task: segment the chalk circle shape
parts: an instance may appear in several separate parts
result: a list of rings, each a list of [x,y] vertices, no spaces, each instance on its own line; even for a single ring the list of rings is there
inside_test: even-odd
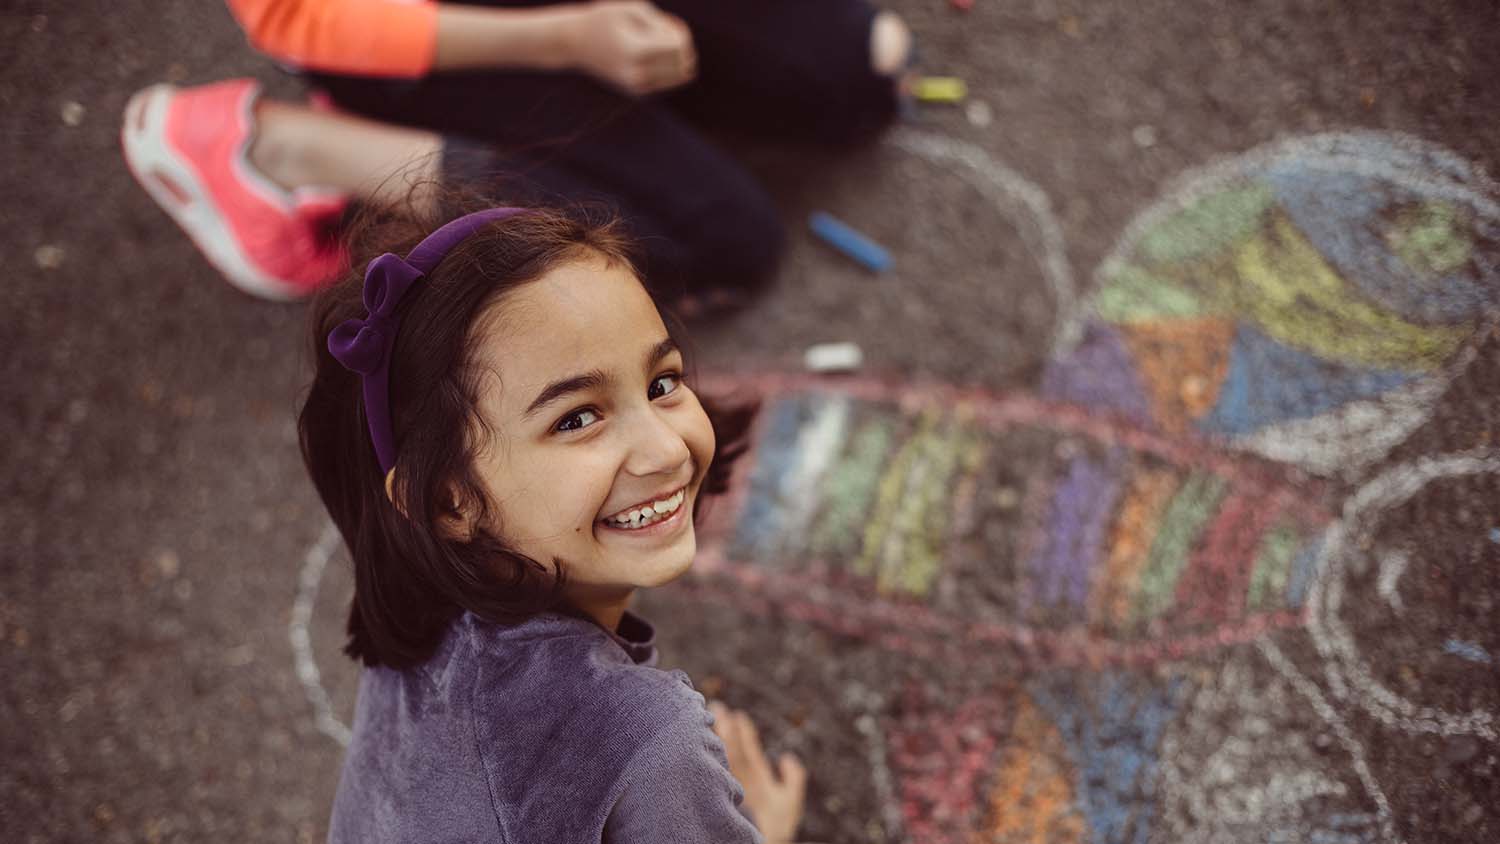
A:
[[[1308,596],[1308,630],[1323,663],[1329,686],[1335,696],[1354,704],[1388,726],[1411,733],[1424,733],[1448,736],[1468,735],[1493,741],[1500,738],[1500,713],[1477,707],[1465,712],[1417,702],[1393,689],[1379,677],[1361,648],[1359,636],[1346,617],[1346,612],[1357,612],[1363,617],[1378,612],[1412,613],[1412,606],[1392,606],[1392,598],[1400,583],[1378,583],[1381,578],[1400,581],[1399,573],[1391,574],[1385,556],[1391,549],[1361,547],[1374,536],[1379,521],[1435,482],[1500,474],[1500,450],[1477,450],[1416,460],[1385,471],[1364,485],[1344,503],[1341,518],[1328,526]],[[1413,661],[1441,658],[1445,642],[1430,642],[1421,654],[1404,654]],[[1354,566],[1362,569],[1364,578],[1378,581],[1374,587],[1351,591],[1351,570]],[[1400,564],[1422,570],[1433,563],[1416,555]],[[1494,666],[1475,666],[1478,672],[1494,672]],[[1382,635],[1381,644],[1391,644],[1389,634]],[[1482,534],[1473,541],[1487,541]]]
[[[1159,430],[1194,430],[1212,440],[1322,475],[1352,475],[1380,459],[1426,421],[1447,384],[1473,360],[1474,345],[1500,321],[1500,188],[1469,162],[1435,144],[1404,134],[1372,131],[1316,134],[1279,140],[1184,172],[1127,225],[1093,273],[1089,295],[1062,315],[1044,392],[1054,398],[1113,407],[1111,396],[1094,396],[1077,355],[1102,326],[1124,335],[1148,331],[1181,339],[1133,355],[1138,390]],[[1203,341],[1185,329],[1205,320],[1227,320],[1235,326],[1228,367],[1186,379],[1171,366]],[[1178,392],[1191,392],[1194,403],[1177,401]]]
[[[964,178],[1014,224],[1025,246],[1044,277],[1057,315],[1067,314],[1075,309],[1077,297],[1074,272],[1067,256],[1062,228],[1052,210],[1052,202],[1042,188],[976,145],[948,137],[899,126],[885,135],[884,144],[943,167]],[[1051,343],[1055,347],[1059,339],[1054,333]]]
[[[297,591],[288,625],[288,634],[293,656],[294,671],[311,710],[315,728],[342,747],[347,747],[352,737],[351,729],[339,716],[324,683],[310,636],[312,616],[327,565],[343,542],[335,525],[330,522],[325,524],[318,538],[305,554],[299,574]]]

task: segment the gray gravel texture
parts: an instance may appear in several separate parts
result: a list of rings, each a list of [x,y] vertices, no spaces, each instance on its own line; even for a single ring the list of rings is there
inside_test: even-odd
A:
[[[191,84],[254,74],[281,95],[296,95],[298,83],[249,50],[222,3],[14,0],[0,14],[0,230],[10,275],[1,289],[0,530],[0,836],[9,841],[321,841],[342,751],[316,722],[287,634],[304,562],[326,521],[297,456],[292,416],[307,378],[302,307],[255,302],[225,285],[128,175],[117,148],[118,116],[131,92],[162,79]],[[1131,218],[1183,170],[1286,136],[1355,128],[1404,132],[1438,143],[1492,174],[1500,171],[1500,27],[1493,2],[1000,2],[981,0],[965,15],[940,0],[893,1],[919,36],[923,71],[961,76],[994,117],[981,127],[958,108],[923,108],[913,128],[973,144],[1044,192],[1058,223],[1065,256],[1081,286]],[[689,668],[701,687],[755,714],[773,748],[802,752],[814,774],[804,836],[826,842],[992,840],[920,828],[873,771],[880,729],[936,736],[960,700],[979,699],[978,732],[1022,742],[1021,711],[1109,710],[1115,683],[1136,709],[1121,729],[1163,756],[1162,777],[1215,768],[1257,778],[1256,764],[1221,767],[1232,754],[1313,755],[1326,790],[1300,805],[1328,836],[1339,832],[1337,814],[1376,816],[1369,780],[1388,800],[1389,826],[1355,823],[1333,840],[1484,841],[1500,839],[1500,742],[1395,729],[1328,690],[1314,644],[1297,628],[1269,637],[1282,664],[1255,647],[1227,648],[1177,668],[1099,675],[1053,671],[1022,654],[972,674],[952,666],[985,662],[956,642],[943,659],[916,660],[705,588],[667,589],[642,600],[663,633],[664,661]],[[970,179],[887,144],[839,156],[736,142],[783,203],[793,239],[781,276],[764,299],[695,333],[705,371],[794,369],[809,342],[856,339],[875,372],[1006,390],[1035,390],[1058,308],[1021,215],[982,196]],[[1385,529],[1418,545],[1425,561],[1466,558],[1487,573],[1461,591],[1435,579],[1372,660],[1394,688],[1428,657],[1407,646],[1459,614],[1493,619],[1497,552],[1471,539],[1495,524],[1496,484],[1483,479],[1438,485],[1407,504]],[[1500,342],[1492,337],[1441,399],[1436,414],[1381,465],[1490,444],[1497,408]],[[1072,805],[1051,827],[1055,840],[1210,840],[1210,831],[1157,804],[1153,784],[1117,798],[1128,820],[1104,824],[1096,770],[1080,766]],[[348,580],[335,553],[312,608],[311,645],[336,718],[348,719],[356,672],[336,654]],[[898,257],[896,272],[873,277],[814,243],[798,223],[815,207],[833,211],[884,242]],[[1494,664],[1430,681],[1428,705],[1500,712]],[[1168,749],[1143,738],[1157,689],[1194,737]],[[1261,839],[1288,802],[1221,804],[1222,813],[1263,811],[1266,823],[1226,828],[1219,840]],[[1340,728],[1289,677],[1311,678]],[[911,750],[912,764],[944,758],[941,747]],[[1244,793],[1295,794],[1290,779]],[[1127,764],[1105,752],[1090,764]],[[989,809],[974,824],[1001,824]]]

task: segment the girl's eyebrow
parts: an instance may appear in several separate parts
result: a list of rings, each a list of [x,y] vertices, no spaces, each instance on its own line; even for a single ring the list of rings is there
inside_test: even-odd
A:
[[[579,375],[553,382],[546,386],[527,408],[523,414],[523,419],[531,419],[539,410],[565,396],[573,393],[608,386],[612,381],[611,377],[605,372],[596,369]]]
[[[609,386],[613,380],[610,375],[601,370],[595,369],[579,375],[555,381],[547,385],[530,404],[523,414],[523,418],[529,419],[546,406],[567,395],[577,392]],[[672,353],[679,350],[678,344],[669,337],[655,344],[647,353],[645,369],[650,370]]]
[[[679,351],[679,345],[669,337],[660,341],[648,352],[644,369],[649,370],[653,368],[674,351]]]

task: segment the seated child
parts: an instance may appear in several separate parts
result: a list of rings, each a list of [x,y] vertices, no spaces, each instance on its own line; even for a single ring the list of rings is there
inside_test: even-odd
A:
[[[747,718],[720,710],[717,720],[684,672],[657,669],[652,625],[628,609],[635,590],[669,583],[691,567],[696,549],[695,525],[705,499],[722,491],[750,420],[749,409],[722,410],[699,399],[686,378],[682,346],[666,327],[616,226],[541,209],[489,208],[424,228],[386,219],[370,230],[391,250],[319,295],[312,308],[317,369],[299,419],[303,455],[314,483],[350,550],[356,576],[346,653],[364,664],[353,731],[331,819],[330,841],[687,842],[788,841],[800,817],[806,775],[796,758],[783,755],[774,773]]]

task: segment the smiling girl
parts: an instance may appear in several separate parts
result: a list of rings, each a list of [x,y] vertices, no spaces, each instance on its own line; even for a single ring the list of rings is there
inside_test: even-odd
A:
[[[543,210],[506,208],[472,213],[402,241],[352,278],[322,293],[314,308],[316,375],[300,417],[302,449],[312,478],[351,552],[356,580],[346,652],[364,664],[350,745],[333,810],[329,841],[682,842],[788,841],[800,816],[805,774],[796,759],[785,755],[773,772],[746,717],[716,708],[716,719],[683,672],[657,670],[653,628],[628,608],[635,589],[666,584],[690,568],[696,550],[695,521],[704,498],[723,491],[750,415],[706,408],[685,380],[683,351],[667,329],[615,228]]]

